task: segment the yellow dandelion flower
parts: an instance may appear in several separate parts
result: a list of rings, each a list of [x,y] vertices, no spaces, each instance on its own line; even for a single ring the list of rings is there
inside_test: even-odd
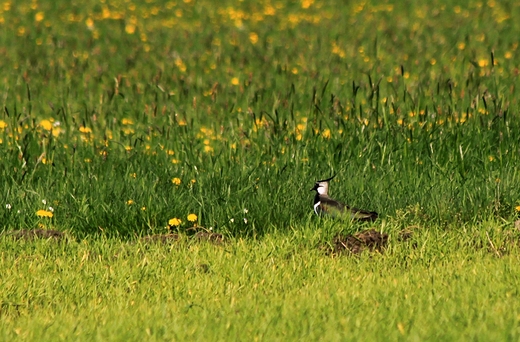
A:
[[[136,25],[130,23],[125,26],[125,32],[128,34],[134,34],[136,29]]]
[[[50,120],[45,119],[40,121],[39,126],[48,131],[50,131],[51,130],[53,126]]]
[[[172,179],[172,183],[178,186],[179,185],[181,184],[181,179],[176,177]]]
[[[329,139],[331,137],[331,133],[330,129],[326,129],[322,132],[322,136],[327,139]]]
[[[94,21],[90,17],[86,19],[85,24],[89,30],[92,30],[94,27]]]
[[[314,0],[304,0],[302,1],[301,2],[301,7],[304,9],[308,9],[314,2]]]
[[[36,213],[37,216],[40,217],[45,217],[52,218],[53,216],[53,212],[45,210],[38,210]]]
[[[181,72],[185,72],[187,68],[185,64],[182,60],[183,59],[177,58],[174,63],[179,69]]]
[[[182,221],[180,219],[176,218],[173,218],[169,220],[168,223],[169,226],[178,226],[182,224]]]
[[[212,149],[214,148],[208,145],[205,145],[204,147],[204,151],[207,153],[213,152],[214,149]]]
[[[83,133],[87,134],[92,133],[92,130],[91,129],[87,127],[81,126],[79,129],[80,132]]]
[[[258,34],[254,32],[251,32],[249,35],[250,42],[254,45],[255,44],[258,42],[258,38],[259,38]]]
[[[180,161],[177,159],[173,159],[170,161],[174,164],[178,164]]]
[[[131,199],[126,202],[127,205],[131,205],[134,204],[134,201]]]
[[[41,22],[44,18],[44,12],[40,12],[36,13],[35,17],[35,21],[37,22]]]
[[[239,85],[239,79],[237,77],[233,77],[231,80],[231,84],[236,86]]]
[[[4,129],[7,128],[8,125],[5,121],[1,120],[0,121],[0,129]]]
[[[146,207],[144,206],[142,207],[141,208],[142,211],[146,211]]]
[[[271,5],[266,5],[265,9],[264,10],[264,14],[267,15],[271,16],[275,14],[276,13],[276,9]]]
[[[129,135],[135,133],[135,130],[131,128],[127,127],[123,128],[122,130],[125,135]]]
[[[132,119],[124,118],[123,118],[121,122],[123,126],[124,125],[130,125],[134,124],[134,121]]]
[[[191,183],[193,184],[197,182],[196,181],[195,179],[191,179]]]
[[[519,205],[515,207],[515,210],[520,212],[520,205]]]
[[[60,127],[54,127],[52,130],[52,134],[54,137],[58,137],[63,131]]]
[[[198,218],[196,214],[191,213],[191,215],[190,213],[187,217],[187,220],[191,222],[196,222]]]

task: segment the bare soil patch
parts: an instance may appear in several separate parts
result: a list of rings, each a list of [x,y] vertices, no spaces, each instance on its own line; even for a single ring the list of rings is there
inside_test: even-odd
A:
[[[141,238],[141,241],[148,243],[157,243],[166,244],[173,243],[177,242],[180,238],[179,234],[172,233],[170,234],[162,234],[148,235]]]
[[[200,231],[196,233],[191,235],[187,235],[175,233],[149,235],[145,236],[140,239],[143,242],[148,243],[171,244],[179,242],[180,240],[184,240],[190,242],[209,242],[215,244],[221,244],[224,240],[224,236],[221,234],[208,231]]]
[[[10,236],[18,240],[28,240],[43,239],[62,240],[66,238],[66,234],[64,232],[56,230],[38,229],[23,229],[21,230],[17,230],[5,233],[5,236]]]
[[[334,254],[334,255],[346,253],[357,255],[366,250],[372,251],[383,252],[388,243],[388,234],[379,232],[373,229],[371,229],[353,234],[345,235],[339,234],[333,238],[332,242],[326,249],[329,254]]]

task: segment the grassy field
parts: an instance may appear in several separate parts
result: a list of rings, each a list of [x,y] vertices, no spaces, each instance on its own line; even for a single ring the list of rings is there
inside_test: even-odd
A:
[[[293,1],[108,1],[4,1],[0,8],[0,102],[0,188],[0,247],[0,339],[62,340],[251,340],[321,339],[330,340],[520,340],[520,308],[518,298],[518,243],[520,131],[518,41],[520,6],[513,1]],[[320,219],[312,214],[313,182],[334,175],[330,194],[356,207],[379,212],[380,220],[364,225]],[[351,234],[368,228],[390,235],[385,252],[366,252],[359,256],[327,254],[327,247],[337,234]],[[16,239],[16,230],[64,231],[67,241]],[[141,236],[177,233],[181,240],[165,243],[146,242]],[[223,243],[200,242],[192,236],[201,231],[223,234]],[[412,233],[410,239],[401,239],[403,231]]]
[[[518,285],[520,274],[518,246],[492,236],[493,251],[485,234],[466,230],[444,232],[425,230],[406,243],[392,241],[385,254],[364,254],[359,257],[329,257],[317,247],[327,232],[317,227],[301,227],[299,231],[268,235],[258,241],[250,239],[234,239],[223,245],[182,241],[173,245],[130,243],[112,239],[91,239],[60,244],[52,241],[22,242],[4,239],[1,243],[2,296],[0,340],[118,340],[375,340],[518,340],[520,336],[520,305]],[[492,224],[481,227],[500,235],[501,231]]]

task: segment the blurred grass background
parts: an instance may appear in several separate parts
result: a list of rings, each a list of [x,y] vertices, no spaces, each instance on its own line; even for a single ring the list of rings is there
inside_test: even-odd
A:
[[[197,224],[219,231],[246,236],[307,225],[312,216],[312,194],[308,191],[316,180],[338,173],[331,186],[331,195],[352,205],[379,212],[382,218],[399,218],[403,226],[418,222],[442,227],[453,223],[478,222],[490,218],[515,219],[520,201],[518,193],[519,121],[517,52],[520,8],[515,2],[333,1],[254,1],[80,1],[76,2],[6,1],[0,8],[1,81],[0,148],[0,185],[7,190],[0,194],[3,230],[40,226],[86,234],[101,231],[122,236],[162,231],[172,217],[182,220],[179,230],[188,228],[187,214],[197,214]],[[35,215],[38,210],[52,211],[52,218]]]

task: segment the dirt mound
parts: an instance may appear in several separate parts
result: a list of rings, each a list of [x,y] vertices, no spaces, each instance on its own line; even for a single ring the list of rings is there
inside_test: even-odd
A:
[[[192,239],[195,239],[199,241],[206,241],[211,242],[217,244],[219,244],[223,242],[223,235],[218,233],[208,232],[204,231],[200,231],[195,234]]]
[[[353,254],[359,254],[366,250],[382,252],[388,244],[388,234],[379,232],[373,229],[368,230],[353,234],[347,235],[338,235],[333,238],[331,246],[328,249],[330,254],[339,254],[347,252]]]
[[[32,240],[37,239],[49,239],[60,240],[66,237],[65,233],[60,231],[55,230],[37,229],[23,229],[21,230],[17,230],[6,233],[5,235],[14,237],[16,239]]]
[[[171,243],[178,241],[180,238],[179,234],[175,234],[171,233],[173,234],[161,234],[151,235],[145,236],[141,238],[142,241],[148,243],[160,243],[164,244]]]
[[[200,231],[190,236],[175,233],[150,235],[145,236],[140,239],[142,242],[149,243],[172,244],[184,238],[187,238],[187,241],[200,242],[209,242],[215,244],[220,244],[223,242],[224,238],[222,234],[204,231]]]

